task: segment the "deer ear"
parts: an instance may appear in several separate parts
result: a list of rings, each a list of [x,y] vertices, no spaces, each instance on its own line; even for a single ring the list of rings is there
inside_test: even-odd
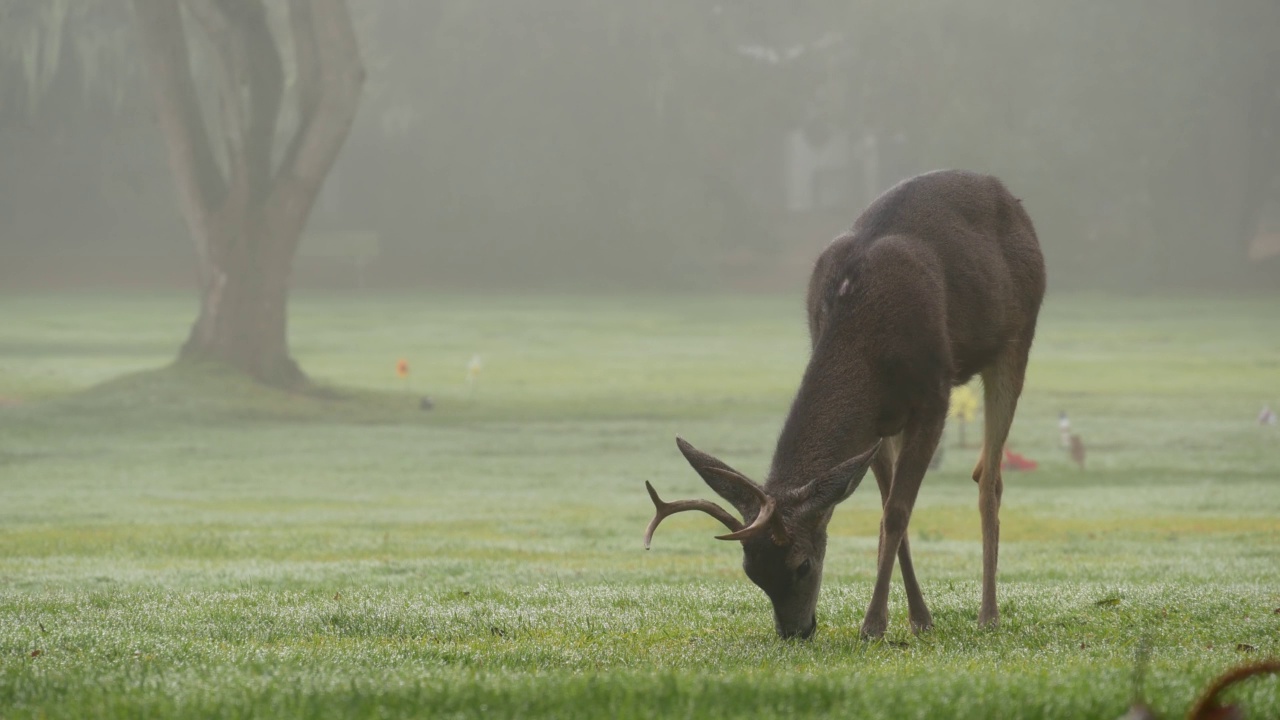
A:
[[[744,482],[754,484],[751,480],[718,459],[697,449],[682,438],[677,437],[676,442],[679,449],[689,463],[713,491],[736,508],[742,517],[749,523],[759,513],[762,491],[754,493],[740,481],[736,482],[725,474],[738,476]]]
[[[850,497],[860,484],[880,447],[882,441],[878,440],[874,446],[867,451],[838,465],[812,481],[801,490],[798,495],[802,498],[799,509],[801,514],[815,514],[827,510]]]

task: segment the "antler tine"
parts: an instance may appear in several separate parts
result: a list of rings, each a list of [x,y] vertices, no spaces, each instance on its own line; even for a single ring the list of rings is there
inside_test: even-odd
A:
[[[668,503],[661,500],[656,491],[650,483],[646,480],[645,485],[649,495],[654,504],[656,512],[654,517],[649,524],[644,535],[644,546],[647,551],[650,547],[651,540],[654,532],[662,520],[673,514],[685,511],[696,510],[705,512],[718,520],[735,533],[743,530],[743,523],[717,504],[704,500],[685,500]]]
[[[735,530],[729,534],[717,537],[716,539],[738,541],[748,539],[768,529],[777,505],[776,500],[763,491],[756,483],[736,472],[722,468],[711,467],[706,470],[736,483],[754,495],[760,503],[759,513],[751,524]]]

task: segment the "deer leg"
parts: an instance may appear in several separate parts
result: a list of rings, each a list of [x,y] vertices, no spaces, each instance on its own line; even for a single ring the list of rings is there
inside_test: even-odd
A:
[[[932,619],[914,572],[909,545],[909,533],[904,533],[897,557],[906,592],[909,611],[909,616],[913,632],[917,633],[933,628]],[[881,494],[882,510],[887,501],[892,481],[894,461],[901,447],[902,437],[899,435],[886,439],[886,446],[877,456],[872,467]]]
[[[998,609],[996,597],[996,579],[999,538],[999,510],[1003,487],[1001,465],[1003,452],[1023,384],[1028,348],[1022,347],[1007,351],[994,363],[982,372],[985,407],[984,441],[982,455],[974,472],[974,478],[978,483],[983,549],[982,595],[979,617],[980,627],[995,627],[998,623]]]
[[[944,394],[941,410],[921,414],[923,418],[910,421],[902,436],[901,447],[893,471],[893,476],[883,508],[876,581],[861,631],[862,637],[875,638],[882,636],[887,626],[887,602],[895,556],[906,546],[905,537],[911,513],[922,481],[940,437],[945,420],[946,407]],[[912,621],[927,619],[912,613]],[[916,584],[914,593],[919,594],[919,588]],[[920,608],[924,607],[921,597]]]

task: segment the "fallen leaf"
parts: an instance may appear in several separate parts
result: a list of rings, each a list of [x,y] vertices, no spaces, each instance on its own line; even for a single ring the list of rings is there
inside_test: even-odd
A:
[[[42,650],[38,649],[36,649],[31,652],[30,657],[34,658],[39,656],[42,655]]]
[[[1244,643],[1238,643],[1235,647],[1236,651],[1247,652],[1252,652],[1256,650],[1256,647],[1250,644]]]

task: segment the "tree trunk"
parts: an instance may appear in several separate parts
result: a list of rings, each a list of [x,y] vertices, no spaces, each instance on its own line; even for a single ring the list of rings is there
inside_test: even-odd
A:
[[[346,0],[289,0],[289,25],[295,57],[298,122],[277,166],[273,167],[273,149],[285,83],[281,56],[262,0],[133,0],[157,109],[157,118],[165,138],[183,212],[197,249],[201,281],[201,309],[179,358],[216,360],[261,381],[290,388],[305,384],[306,377],[288,353],[287,302],[293,258],[314,201],[351,129],[365,76]],[[218,76],[218,145],[212,144],[192,75],[183,9],[209,37]]]
[[[288,351],[287,306],[292,258],[290,247],[296,247],[296,241],[285,243],[261,222],[235,222],[217,232],[223,248],[234,249],[222,255],[218,265],[208,261],[202,271],[203,283],[200,312],[180,353],[181,359],[212,359],[222,362],[263,382],[284,387],[295,387],[306,383],[306,377]]]

